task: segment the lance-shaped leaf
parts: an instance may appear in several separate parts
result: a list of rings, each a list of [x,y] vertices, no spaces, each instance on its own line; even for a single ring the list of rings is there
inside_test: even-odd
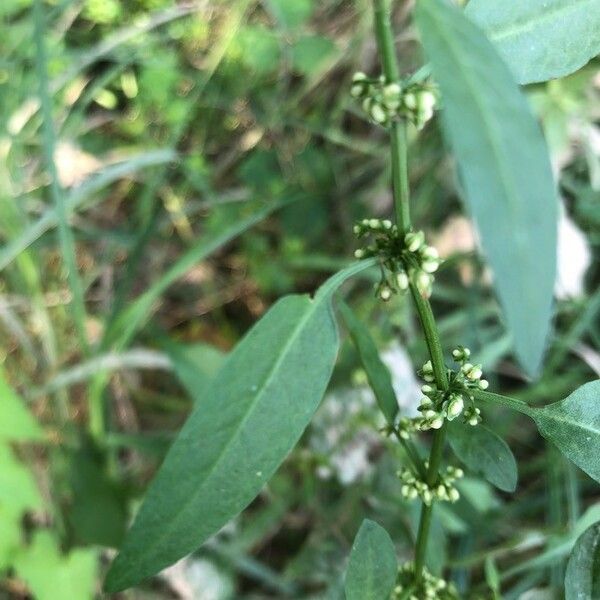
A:
[[[433,72],[442,94],[444,131],[454,151],[464,188],[467,203],[481,236],[482,245],[494,273],[494,281],[520,362],[531,375],[539,369],[549,328],[556,267],[557,205],[550,163],[542,133],[511,73],[483,32],[457,8],[441,0],[420,0],[416,7],[416,18],[423,44],[432,64]]]
[[[594,381],[580,387],[565,399],[538,409],[531,409],[530,414],[535,421],[541,434],[556,445],[562,453],[594,479],[600,482],[600,381]]]
[[[395,584],[397,572],[397,560],[394,545],[388,533],[380,525],[365,518],[354,541],[345,577],[345,584],[346,600],[385,600],[389,599]]]
[[[336,274],[321,287],[313,299],[305,295],[287,296],[275,304],[234,349],[183,427],[152,484],[134,523],[106,579],[106,590],[112,592],[124,589],[157,572],[194,550],[248,505],[257,495],[299,439],[322,398],[331,375],[339,343],[331,305],[331,295],[345,279],[371,265],[374,261],[363,261]]]
[[[479,391],[475,392],[476,399],[513,409],[529,416],[534,420],[541,434],[550,441],[570,460],[598,482],[600,482],[600,379],[583,385],[563,400],[538,408],[531,407],[523,402],[497,394]]]
[[[359,355],[362,364],[380,409],[390,424],[394,425],[396,416],[398,412],[398,405],[392,383],[390,372],[381,359],[374,341],[367,327],[357,318],[353,312],[345,303],[341,302],[338,307]]]
[[[488,481],[500,489],[507,492],[513,492],[516,488],[518,476],[517,464],[513,454],[506,442],[495,433],[482,425],[473,427],[454,421],[449,428],[449,442],[455,454],[466,466],[476,473],[480,474]]]
[[[565,576],[565,600],[589,600],[600,597],[600,523],[595,523],[584,532],[577,540],[568,563]]]
[[[494,0],[471,0],[465,10],[466,14],[484,30],[511,69],[518,82],[523,84],[543,81],[567,75],[577,70],[600,52],[600,0],[505,0],[498,2]]]

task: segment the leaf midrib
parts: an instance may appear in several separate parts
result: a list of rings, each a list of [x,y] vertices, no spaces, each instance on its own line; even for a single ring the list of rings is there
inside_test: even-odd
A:
[[[230,439],[236,439],[249,418],[249,415],[253,413],[256,407],[277,370],[286,358],[290,348],[297,338],[305,323],[312,317],[322,300],[309,300],[308,310],[305,315],[301,318],[296,327],[292,330],[292,334],[284,345],[282,351],[264,379],[259,392],[256,394],[255,399],[250,405],[243,418],[235,429],[233,434]],[[188,521],[187,513],[192,505],[203,492],[205,484],[212,476],[221,462],[232,444],[228,443],[219,454],[213,465],[203,479],[196,492],[189,497],[178,512],[174,519],[164,526],[162,532],[153,545],[154,549],[160,547],[165,539],[176,529],[181,520]],[[133,564],[143,564],[141,560],[136,560]]]
[[[477,83],[472,80],[469,70],[464,68],[461,49],[454,44],[452,37],[447,35],[444,27],[440,25],[436,12],[429,9],[428,3],[422,1],[420,5],[422,10],[427,10],[431,18],[436,22],[439,36],[444,39],[449,50],[456,58],[466,84],[471,93],[481,118],[485,125],[484,129],[493,154],[499,167],[499,178],[507,194],[509,210],[513,221],[519,222],[514,200],[518,195],[516,191],[516,184],[510,174],[510,170],[505,163],[497,135],[497,129],[487,112],[479,96]],[[531,292],[521,269],[517,269],[518,276],[521,283],[521,289],[526,291],[527,299],[531,307]],[[527,250],[524,246],[522,236],[517,236],[516,243],[520,256],[527,254]]]
[[[568,5],[557,5],[550,9],[543,12],[535,19],[527,20],[527,17],[507,23],[504,27],[495,29],[486,27],[482,21],[481,24],[488,33],[490,38],[495,42],[499,41],[512,36],[517,36],[542,25],[546,22],[557,18],[566,19],[567,17],[559,15],[573,11],[581,10],[586,4],[594,4],[595,0],[574,0]],[[474,17],[477,11],[469,11],[467,8],[466,14]]]

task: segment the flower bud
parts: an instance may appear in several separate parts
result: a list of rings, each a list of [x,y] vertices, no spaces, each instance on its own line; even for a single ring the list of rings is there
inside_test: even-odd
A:
[[[462,413],[464,406],[463,397],[457,394],[453,394],[448,404],[447,409],[447,414],[448,420],[452,420]]]
[[[387,119],[387,115],[385,111],[380,104],[376,103],[372,103],[370,108],[369,113],[372,119],[377,123],[381,124],[385,123]]]
[[[363,249],[356,249],[354,253],[354,257],[357,259],[361,259],[365,257],[365,250]]]
[[[401,102],[401,88],[400,84],[396,83],[392,83],[387,85],[383,89],[383,101],[387,108],[392,110],[396,110],[400,106]]]
[[[380,288],[379,292],[379,296],[382,300],[387,302],[391,297],[392,293],[392,290],[386,285],[385,285]]]
[[[421,266],[422,270],[429,274],[431,274],[438,270],[439,265],[439,261],[437,260],[426,260],[421,263]]]
[[[418,102],[417,97],[414,92],[410,92],[406,94],[405,94],[403,98],[404,105],[410,110],[413,110],[417,108]]]
[[[429,384],[425,384],[421,387],[421,391],[426,395],[433,393],[438,389],[436,387]]]
[[[488,389],[489,385],[489,383],[487,380],[483,379],[482,379],[478,382],[478,385],[481,390],[485,390]]]
[[[444,420],[443,416],[439,415],[437,417],[433,418],[430,422],[430,427],[433,429],[439,429],[442,427]]]
[[[392,229],[392,221],[388,219],[386,219],[381,222],[381,223],[384,229],[388,230]]]
[[[453,487],[449,490],[448,494],[449,500],[454,503],[455,502],[459,500],[460,496],[459,491],[455,488]]]
[[[427,298],[431,296],[433,279],[432,275],[423,271],[418,271],[416,277],[416,285],[418,290],[423,297]]]
[[[369,226],[371,229],[375,229],[375,230],[380,228],[380,221],[377,219],[374,218],[369,220]]]
[[[422,246],[424,242],[424,234],[422,230],[417,232],[410,232],[405,235],[404,241],[407,248],[410,252],[415,252],[419,250]]]
[[[405,291],[408,289],[409,285],[409,280],[408,276],[405,271],[401,270],[396,276],[396,282],[398,287],[400,291]]]
[[[433,368],[431,360],[429,360],[425,362],[422,367],[422,372],[425,373],[433,373]]]

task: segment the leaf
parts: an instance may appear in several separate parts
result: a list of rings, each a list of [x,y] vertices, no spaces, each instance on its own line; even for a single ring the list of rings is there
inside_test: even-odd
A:
[[[600,0],[505,0],[499,3],[492,0],[471,0],[465,10],[466,14],[484,30],[511,69],[518,82],[523,84],[543,81],[567,75],[579,69],[600,52]]]
[[[350,308],[345,303],[340,302],[339,309],[358,352],[363,367],[380,409],[390,424],[394,426],[396,416],[398,412],[398,405],[389,370],[381,360],[376,346],[367,327],[358,319]]]
[[[24,511],[38,509],[43,505],[42,500],[34,479],[27,467],[16,458],[11,448],[4,444],[0,444],[0,507],[13,513],[21,515]]]
[[[600,379],[583,385],[563,400],[538,408],[531,407],[524,402],[497,394],[479,391],[474,392],[475,398],[491,404],[504,406],[527,415],[533,419],[542,435],[557,446],[564,455],[596,481],[600,482]]]
[[[121,550],[108,574],[105,585],[107,591],[113,592],[124,589],[155,573],[195,549],[247,506],[261,490],[299,439],[321,400],[331,375],[339,344],[336,326],[332,316],[331,295],[345,279],[372,265],[374,261],[363,261],[331,277],[319,290],[313,300],[305,295],[288,296],[277,302],[240,342],[208,389],[202,402],[198,403],[171,448],[151,487]]]
[[[44,439],[43,433],[37,422],[30,412],[26,409],[22,400],[12,389],[8,384],[3,372],[0,368],[0,442],[5,441],[39,441]]]
[[[311,16],[314,9],[313,0],[270,0],[268,4],[273,12],[277,20],[283,27],[291,29],[297,28],[307,21]]]
[[[534,419],[541,434],[557,446],[564,455],[598,482],[600,482],[600,381],[595,381],[583,385],[565,399],[561,401],[536,409],[530,409],[530,416]]]
[[[394,545],[388,533],[379,525],[372,521],[365,519],[360,527],[353,544],[345,579],[346,600],[382,600],[389,599],[395,585],[397,573],[397,559]]]
[[[442,114],[445,132],[454,151],[465,190],[467,203],[479,229],[483,247],[493,271],[495,284],[520,362],[529,374],[535,374],[539,368],[550,324],[556,265],[557,204],[550,163],[541,131],[509,70],[485,36],[460,10],[441,0],[420,0],[416,7],[416,20],[444,101]]]
[[[600,523],[596,523],[590,527],[577,539],[568,563],[565,576],[565,600],[589,600],[600,597]]]
[[[253,26],[247,26],[243,28],[238,32],[237,39],[241,47],[241,57],[245,64],[260,75],[269,73],[273,71],[277,68],[280,58],[281,51],[279,42],[276,36],[272,30],[262,25],[257,25]]]
[[[58,593],[64,600],[92,600],[95,596],[94,592],[97,568],[95,551],[86,549],[73,550],[66,557],[60,554],[57,543],[49,532],[39,531],[35,535],[31,546],[17,554],[14,561],[14,566],[19,577],[25,581],[36,600],[55,600]]]
[[[310,75],[313,73],[318,72],[326,60],[331,56],[335,49],[335,44],[327,37],[315,35],[301,37],[294,45],[292,51],[292,62],[295,69],[299,72],[305,75]]]
[[[481,475],[489,482],[501,490],[508,492],[515,492],[518,476],[517,463],[509,447],[504,440],[491,430],[482,425],[473,427],[453,421],[448,429],[450,445],[455,454],[469,469]]]
[[[226,358],[225,354],[213,346],[204,343],[190,344],[180,344],[170,340],[166,340],[163,345],[171,360],[177,377],[195,402],[200,401],[204,396],[207,387],[223,365]]]
[[[64,516],[71,528],[76,543],[83,545],[91,544],[112,547],[117,547],[124,538],[127,517],[124,500],[117,487],[108,477],[101,462],[101,457],[88,442],[84,444],[68,457],[68,479],[70,486],[70,502]]]

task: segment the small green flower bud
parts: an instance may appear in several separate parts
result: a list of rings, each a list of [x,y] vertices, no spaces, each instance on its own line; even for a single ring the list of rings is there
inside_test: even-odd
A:
[[[452,420],[461,414],[463,410],[464,406],[464,402],[462,396],[457,394],[453,394],[448,404],[447,409],[447,414],[448,420]]]
[[[437,249],[434,247],[425,245],[421,249],[420,253],[421,257],[425,260],[439,260],[439,255]]]
[[[386,219],[381,222],[381,223],[384,229],[388,230],[392,229],[392,225],[393,225],[391,220]]]
[[[419,250],[422,246],[424,242],[424,234],[422,230],[417,232],[410,232],[405,235],[404,241],[407,248],[410,252],[415,252]]]
[[[383,89],[383,99],[385,106],[391,110],[395,110],[400,107],[401,101],[401,86],[397,83],[393,83],[386,85]]]
[[[387,119],[387,115],[385,111],[380,104],[376,103],[372,103],[372,105],[370,108],[369,113],[372,119],[377,123],[381,124],[385,123]]]
[[[363,249],[356,249],[354,253],[354,257],[357,259],[361,259],[365,257],[365,250]]]
[[[481,365],[476,365],[469,369],[466,373],[467,378],[473,381],[480,379],[482,375],[482,370]]]
[[[449,500],[454,503],[455,502],[459,500],[460,496],[459,492],[456,488],[452,487],[448,492]]]
[[[376,230],[380,228],[380,221],[377,219],[374,218],[369,220],[369,227]]]
[[[483,379],[482,379],[478,382],[478,385],[481,390],[485,390],[488,389],[489,385],[489,383],[487,380]]]
[[[425,384],[421,387],[421,391],[426,395],[434,393],[437,389],[436,387],[429,384]]]
[[[425,489],[422,494],[422,499],[424,503],[428,506],[431,505],[433,499],[433,495],[429,489]]]
[[[442,427],[444,420],[443,416],[439,415],[438,416],[431,420],[430,423],[430,427],[433,429],[439,429]]]
[[[433,368],[431,360],[429,360],[425,362],[422,367],[422,372],[425,373],[433,373]]]
[[[417,288],[420,293],[424,298],[428,298],[431,296],[432,288],[433,278],[430,274],[423,271],[418,271],[416,277],[416,284]]]
[[[367,80],[367,76],[364,72],[358,71],[353,74],[352,82],[355,83],[362,82],[366,80]]]
[[[405,271],[400,271],[396,276],[396,282],[398,287],[400,291],[405,291],[408,289],[409,285],[409,280],[408,276]]]
[[[417,107],[418,103],[417,96],[412,92],[408,92],[410,93],[405,94],[403,98],[404,105],[410,110],[415,110]]]
[[[382,286],[379,291],[379,296],[382,300],[387,302],[390,299],[392,294],[392,290],[387,286]]]
[[[437,260],[426,260],[421,263],[421,267],[426,273],[431,274],[438,270],[439,265],[439,261]]]

